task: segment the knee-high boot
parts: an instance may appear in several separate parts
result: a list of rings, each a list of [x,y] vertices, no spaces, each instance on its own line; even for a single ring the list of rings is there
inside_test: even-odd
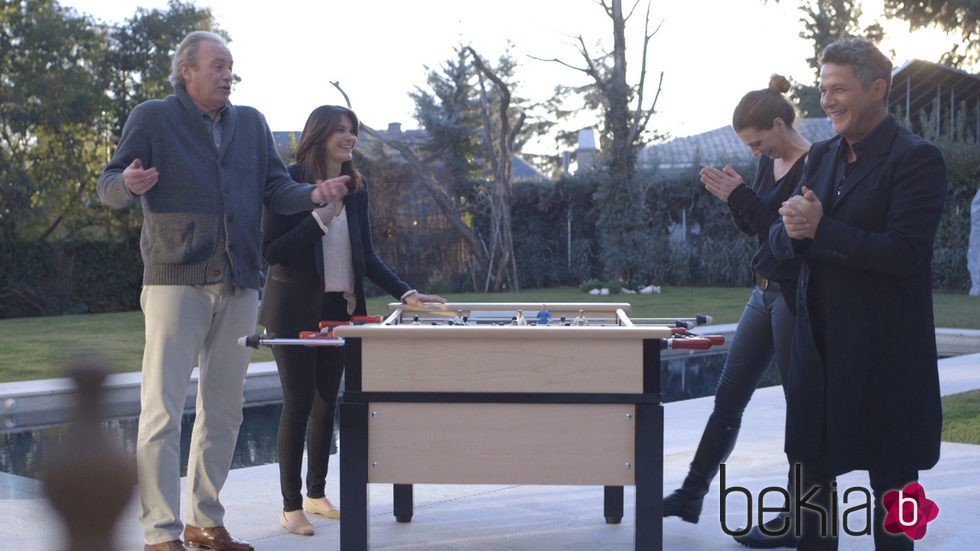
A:
[[[727,459],[734,447],[740,426],[723,423],[712,414],[706,425],[688,473],[680,488],[664,498],[663,505],[663,517],[676,516],[687,522],[697,523],[703,506],[703,498],[707,493],[711,482],[718,472],[720,464]]]

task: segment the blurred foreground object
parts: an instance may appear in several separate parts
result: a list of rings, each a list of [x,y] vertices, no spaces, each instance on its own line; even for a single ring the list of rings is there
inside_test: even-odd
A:
[[[119,444],[106,435],[102,426],[102,388],[106,375],[106,369],[91,362],[70,366],[69,375],[77,389],[78,419],[42,471],[45,493],[53,507],[59,514],[67,530],[68,542],[66,549],[73,551],[87,551],[116,549],[113,539],[114,529],[120,514],[133,497],[136,481],[136,471],[133,459],[127,456]]]

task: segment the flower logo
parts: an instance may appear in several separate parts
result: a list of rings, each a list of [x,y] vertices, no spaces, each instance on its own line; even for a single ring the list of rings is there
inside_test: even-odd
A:
[[[902,490],[891,490],[884,495],[882,503],[887,512],[884,522],[884,529],[890,533],[896,534],[903,533],[913,540],[920,540],[926,535],[927,524],[938,516],[939,508],[937,504],[926,497],[924,488],[917,481],[909,484]]]

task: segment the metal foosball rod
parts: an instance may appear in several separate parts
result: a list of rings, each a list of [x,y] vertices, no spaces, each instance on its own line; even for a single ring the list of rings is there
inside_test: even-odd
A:
[[[382,323],[383,317],[376,315],[353,315],[350,320],[321,320],[318,325],[319,331],[300,331],[298,338],[287,338],[256,334],[240,337],[238,341],[239,345],[257,349],[261,346],[286,346],[291,345],[314,346],[342,346],[345,342],[343,338],[333,336],[332,332],[334,328],[343,325],[357,325]]]
[[[635,324],[665,324],[677,327],[691,328],[703,325],[709,325],[713,323],[713,317],[706,314],[697,314],[696,316],[687,318],[631,318]]]
[[[261,346],[286,346],[291,345],[314,346],[342,346],[345,342],[343,338],[335,337],[326,337],[280,338],[264,335],[254,334],[241,337],[237,340],[239,345],[257,349]]]

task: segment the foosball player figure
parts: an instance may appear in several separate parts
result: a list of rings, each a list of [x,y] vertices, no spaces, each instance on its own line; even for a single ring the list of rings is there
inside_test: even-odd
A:
[[[525,326],[528,324],[527,323],[523,315],[523,311],[521,310],[517,310],[517,314],[515,318],[516,324],[516,325],[521,326]]]

